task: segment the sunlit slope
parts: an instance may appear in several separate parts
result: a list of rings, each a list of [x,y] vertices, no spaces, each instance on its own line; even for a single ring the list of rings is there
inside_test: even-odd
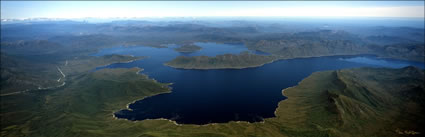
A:
[[[399,135],[399,131],[409,133],[424,132],[424,121],[423,110],[425,93],[424,86],[424,71],[411,67],[407,67],[402,69],[364,68],[335,71],[317,72],[302,81],[298,86],[284,90],[284,94],[289,98],[280,103],[276,113],[278,116],[276,120],[296,131],[305,132],[312,130],[326,131],[331,134],[339,136],[370,136],[374,135],[383,136],[392,136]],[[292,132],[297,136],[300,132]]]

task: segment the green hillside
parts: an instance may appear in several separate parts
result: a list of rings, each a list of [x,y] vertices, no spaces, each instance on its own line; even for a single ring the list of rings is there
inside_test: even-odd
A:
[[[56,56],[50,57],[52,59],[43,59],[43,61],[39,61],[38,59],[31,56],[20,56],[10,55],[2,53],[1,56],[1,81],[0,85],[1,89],[0,91],[1,95],[11,94],[19,92],[44,89],[58,87],[63,85],[67,75],[73,75],[78,74],[89,71],[99,66],[108,65],[113,63],[128,62],[144,58],[142,57],[136,57],[120,55],[108,55],[99,57],[89,56],[82,56],[76,57],[72,59],[60,61],[55,61]]]
[[[407,67],[402,69],[364,68],[342,70],[338,71],[317,72],[302,81],[298,86],[284,90],[284,94],[289,98],[280,103],[276,113],[281,121],[295,129],[305,128],[307,129],[323,131],[339,136],[399,136],[398,131],[409,133],[423,133],[424,118],[422,114],[424,112],[423,108],[424,88],[424,72],[414,67]]]

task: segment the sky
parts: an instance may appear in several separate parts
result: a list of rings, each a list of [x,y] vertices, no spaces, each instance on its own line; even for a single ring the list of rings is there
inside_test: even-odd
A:
[[[128,1],[120,2],[114,1],[1,1],[1,19],[11,19],[34,18],[42,17],[47,18],[80,18],[91,17],[100,18],[123,17],[195,17],[218,16],[262,16],[304,17],[419,17],[424,18],[424,1],[327,1],[323,2],[317,1],[301,1],[299,2],[289,1],[219,1]]]

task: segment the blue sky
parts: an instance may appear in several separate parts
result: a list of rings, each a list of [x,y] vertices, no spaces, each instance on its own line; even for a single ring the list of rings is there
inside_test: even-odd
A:
[[[156,2],[152,1],[127,1],[123,2],[109,1],[35,1],[1,1],[1,19],[16,18],[32,18],[37,17],[60,18],[71,18],[94,17],[108,18],[109,17],[159,17],[192,16],[350,16],[373,17],[424,17],[424,1],[328,1],[324,2],[310,1],[292,2],[294,1],[268,1],[264,2],[256,1],[233,1],[229,2],[221,1],[160,1]]]

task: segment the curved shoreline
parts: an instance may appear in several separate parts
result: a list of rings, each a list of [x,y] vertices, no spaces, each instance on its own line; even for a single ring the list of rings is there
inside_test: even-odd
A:
[[[279,106],[280,108],[279,104],[283,101],[289,99],[285,94],[286,91],[299,85],[300,85],[301,82],[305,80],[305,78],[303,78],[303,79],[293,86],[285,88],[281,90],[281,95],[288,98],[282,100],[277,103],[276,108],[274,111],[274,116],[266,118],[264,118],[260,121],[253,122],[245,121],[233,121],[233,120],[221,123],[217,123],[197,124],[190,124],[178,123],[174,120],[169,119],[165,118],[148,119],[140,120],[131,120],[124,118],[119,118],[115,117],[114,112],[112,113],[114,118],[118,120],[121,119],[133,122],[142,122],[146,120],[166,120],[171,122],[179,126],[184,125],[199,126],[197,127],[206,126],[219,124],[236,123],[265,123],[266,120],[278,117],[277,113]],[[355,56],[364,55],[362,56],[371,55],[377,57],[379,57],[378,56],[371,54],[353,54],[349,55],[340,55],[320,56],[309,56],[293,58],[283,59],[285,58],[277,58],[272,60],[272,61],[259,65],[241,68],[211,68],[212,70],[217,69],[241,69],[258,67],[262,66],[266,64],[272,63],[276,61],[285,60],[298,59],[309,58],[330,57],[339,57],[337,56],[346,57]],[[144,99],[147,98],[147,97],[143,97],[142,99],[137,100],[130,103],[126,106],[128,110],[132,110],[129,107],[130,104]],[[171,66],[166,63],[162,65],[178,69],[192,69],[190,68],[178,68]],[[200,68],[202,69],[197,69],[200,70],[209,70],[209,68]],[[317,71],[315,72],[314,72],[308,76],[306,78],[317,72],[321,72],[322,71]],[[164,93],[159,93],[148,97],[151,97]],[[170,93],[172,92],[168,92],[166,93]]]
[[[160,118],[150,119],[150,118],[142,120],[131,120],[124,118],[119,118],[114,115],[114,112],[118,112],[116,111],[112,112],[112,117],[116,120],[123,120],[131,122],[143,122],[147,120],[165,120],[170,122],[178,126],[188,125],[200,127],[205,126],[215,125],[220,124],[225,124],[234,122],[235,123],[245,123],[252,124],[257,123],[264,124],[266,121],[266,119],[276,118],[277,117],[276,112],[279,107],[279,103],[282,101],[285,101],[286,99],[279,101],[276,108],[274,112],[274,116],[273,117],[263,118],[261,121],[253,122],[238,120],[233,120],[226,122],[220,123],[214,122],[216,123],[200,124],[180,124],[173,120],[165,118]],[[166,94],[164,93],[159,93],[151,96],[147,96],[135,101],[128,103],[126,107],[129,110],[133,110],[128,106],[131,104],[149,97],[151,97],[162,94]],[[293,86],[294,87],[289,87],[282,90],[282,92],[287,89],[295,87]],[[172,93],[171,91],[169,92],[165,92],[168,93]],[[284,96],[283,92],[282,95],[283,96]]]
[[[132,111],[131,107],[130,109],[129,106],[129,105],[141,100],[161,94],[171,93],[172,92],[172,88],[170,87],[168,87],[174,83],[161,83],[163,84],[167,84],[164,86],[167,86],[169,90],[167,91],[169,92],[166,92],[154,94],[150,96],[146,96],[140,99],[137,99],[127,104],[126,107],[128,110]],[[138,69],[138,71],[136,71],[136,75],[140,75],[145,76],[149,79],[149,76],[145,74],[143,74],[139,73],[145,69],[142,68],[136,67],[134,67]],[[150,79],[153,80],[155,82],[160,83],[154,79]],[[115,112],[117,112],[116,110]],[[115,115],[114,116],[115,118]]]
[[[255,123],[259,123],[264,124],[266,120],[266,119],[270,119],[275,118],[278,116],[276,113],[279,107],[279,104],[283,101],[287,100],[289,98],[283,93],[288,89],[293,88],[300,84],[305,78],[304,78],[295,85],[290,87],[285,88],[281,90],[282,96],[287,97],[287,98],[282,100],[277,103],[275,111],[273,112],[274,116],[266,118],[263,118],[262,121],[255,122],[243,121],[234,121],[232,120],[227,122],[219,123],[198,124],[180,124],[173,120],[172,120],[165,118],[148,119],[140,120],[130,120],[125,118],[121,118],[115,117],[114,113],[118,111],[116,111],[112,112],[113,118],[116,120],[124,120],[134,122],[142,122],[146,120],[166,120],[171,122],[178,126],[186,125],[199,126],[197,127],[206,126],[220,124],[233,123],[231,122],[240,123],[251,123],[251,124]],[[149,97],[152,97],[158,95],[163,94],[165,93],[159,93],[151,96],[147,96],[129,103],[125,107],[129,110],[133,110],[128,106],[131,104]],[[277,58],[267,63],[265,63],[259,66],[255,66],[255,67],[259,67],[264,65],[267,64],[272,63],[276,61],[283,60],[287,60],[285,59],[281,59]],[[223,69],[245,69],[243,68],[220,68]],[[170,66],[165,63],[163,64],[166,66],[173,67],[171,66]],[[305,58],[315,58],[313,57],[302,57]],[[200,70],[210,70],[208,69],[197,69]],[[184,68],[175,68],[178,69],[186,69]],[[168,93],[172,93],[171,89],[170,92],[165,92]],[[249,68],[255,68],[253,67],[246,67]],[[336,56],[340,56],[342,55],[338,55]],[[298,58],[294,58],[292,59],[296,59]],[[307,75],[306,79],[308,77]]]
[[[165,118],[160,118],[150,119],[150,118],[142,120],[131,120],[124,118],[119,118],[115,116],[115,112],[117,112],[117,111],[113,111],[112,114],[113,119],[116,120],[123,120],[131,122],[143,122],[147,120],[165,120],[170,122],[178,126],[188,125],[200,127],[205,126],[215,125],[220,124],[225,124],[234,122],[235,123],[245,123],[252,124],[257,123],[264,124],[266,121],[266,119],[276,118],[277,116],[276,112],[279,107],[280,102],[287,100],[289,98],[287,98],[278,102],[277,106],[274,112],[274,116],[266,118],[263,118],[261,121],[253,122],[238,120],[232,120],[227,122],[219,123],[198,124],[180,124],[173,120]],[[146,96],[140,99],[137,99],[131,102],[126,105],[126,109],[132,111],[132,109],[128,107],[130,106],[128,105],[135,103],[135,102],[143,100],[150,97],[156,96],[161,94],[172,93],[171,86],[169,92],[162,93],[158,93],[150,96]],[[282,89],[282,96],[287,97],[284,95],[284,91],[288,89],[292,88],[298,85],[299,83],[297,85],[290,87],[289,87]],[[172,83],[168,84],[171,85]],[[300,83],[302,81],[301,79]],[[119,111],[121,110],[117,110]]]
[[[131,104],[135,103],[135,102],[143,100],[150,97],[156,96],[162,94],[172,93],[172,87],[168,87],[173,84],[174,83],[161,83],[166,85],[163,85],[169,88],[167,92],[157,93],[149,96],[145,96],[141,98],[133,100],[132,102],[127,103],[126,108],[127,110],[132,111],[134,111],[128,106]],[[117,112],[122,110],[124,109],[119,109],[121,110],[116,110],[112,111],[112,117],[116,120],[123,120],[132,121],[125,118],[119,118],[115,116],[115,112]],[[150,78],[145,74],[141,74],[140,72],[144,70],[143,68],[136,67],[134,67],[138,69],[135,74],[137,75],[146,76],[149,80]],[[154,79],[151,79],[152,81],[160,83]],[[147,120],[149,119],[144,119]],[[142,119],[141,121],[143,121]],[[136,122],[135,120],[134,122]]]

